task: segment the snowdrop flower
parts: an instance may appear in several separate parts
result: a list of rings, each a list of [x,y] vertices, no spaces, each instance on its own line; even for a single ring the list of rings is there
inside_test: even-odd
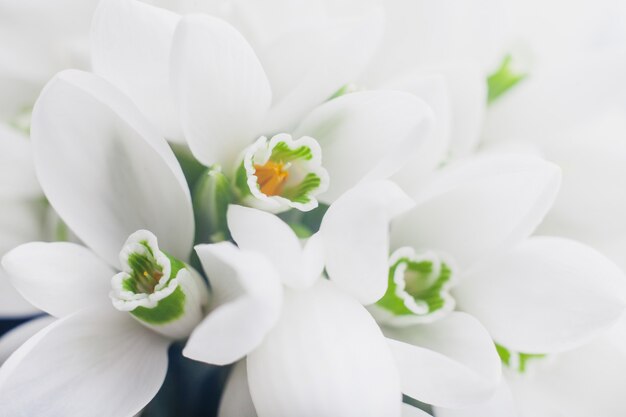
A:
[[[392,344],[396,356],[420,360],[407,352],[407,346],[425,343],[442,343],[445,349],[450,347],[445,341],[456,340],[463,349],[448,351],[452,359],[444,364],[450,371],[442,373],[439,362],[424,381],[409,373],[403,381],[402,392],[421,401],[444,407],[460,407],[462,402],[487,400],[493,391],[496,365],[476,367],[467,352],[484,352],[483,360],[496,354],[492,339],[503,349],[530,354],[543,354],[563,351],[581,345],[614,323],[624,311],[623,273],[597,252],[581,244],[564,239],[545,237],[527,238],[548,210],[558,189],[559,169],[537,157],[485,155],[452,165],[440,171],[416,198],[416,206],[392,221],[391,258],[376,270],[369,268],[356,274],[360,279],[349,279],[351,270],[338,276],[332,261],[327,259],[326,269],[337,283],[355,293],[364,304],[373,304],[369,308],[383,325],[386,335],[405,344]],[[337,234],[327,251],[345,256],[340,250],[349,234]],[[377,247],[378,254],[368,252],[367,259],[388,256],[385,248]],[[445,392],[437,391],[433,382],[448,378]]]
[[[32,136],[36,170],[47,199],[87,247],[71,243],[28,243],[13,250],[3,258],[3,265],[10,273],[13,285],[30,303],[58,319],[26,342],[0,367],[0,415],[30,414],[44,416],[113,415],[132,415],[141,410],[159,389],[167,369],[167,349],[172,340],[185,338],[201,318],[208,293],[192,269],[184,263],[191,250],[194,226],[190,195],[181,170],[166,142],[126,97],[101,78],[85,72],[70,70],[58,74],[44,89],[33,111]],[[131,391],[133,396],[120,395]]]
[[[392,242],[395,248],[409,246],[418,251],[433,251],[453,260],[451,277],[456,271],[458,283],[452,292],[460,308],[481,320],[496,342],[519,352],[546,353],[567,349],[582,343],[616,321],[623,311],[623,301],[618,290],[623,284],[623,274],[612,263],[592,249],[572,241],[549,237],[528,238],[550,207],[555,197],[560,177],[559,168],[536,157],[486,155],[445,168],[417,198],[418,204],[414,210],[395,220],[393,225]],[[517,314],[524,305],[534,306],[523,315]],[[587,307],[592,303],[597,306],[591,314]],[[543,299],[544,294],[551,294],[549,303]]]
[[[273,212],[294,208],[305,211],[315,208],[319,201],[331,202],[357,182],[385,178],[394,174],[429,140],[430,110],[422,101],[405,93],[385,91],[357,93],[325,102],[340,85],[334,76],[345,78],[344,71],[328,72],[333,68],[308,68],[291,81],[293,93],[284,90],[285,86],[276,84],[290,78],[274,66],[288,57],[278,54],[275,60],[261,62],[244,37],[225,21],[206,15],[192,15],[181,17],[165,10],[134,2],[103,1],[96,14],[93,29],[94,69],[130,94],[147,114],[156,119],[154,105],[176,102],[183,134],[195,157],[206,166],[219,166],[232,183],[239,202]],[[136,36],[162,42],[152,48],[138,50],[126,40]],[[344,63],[349,69],[355,66],[355,62],[345,63],[344,59],[363,60],[363,51],[353,48],[350,53],[341,52],[342,58],[335,64]],[[148,72],[160,79],[134,83],[135,78]],[[173,115],[172,111],[159,107],[159,114]],[[149,88],[152,96],[143,95],[143,88]],[[119,16],[123,16],[121,31]],[[322,75],[329,79],[317,80]]]
[[[225,243],[197,246],[196,250],[211,281],[217,302],[214,309],[192,334],[184,352],[186,356],[209,363],[223,364],[238,361],[228,382],[221,406],[220,416],[270,416],[311,414],[320,415],[400,415],[401,393],[423,392],[442,399],[443,404],[470,404],[484,398],[468,387],[454,387],[453,380],[461,374],[473,374],[461,361],[473,362],[482,372],[485,391],[488,379],[493,389],[498,384],[500,373],[499,360],[489,336],[476,320],[461,313],[442,323],[421,341],[408,344],[398,340],[386,340],[362,303],[367,301],[364,295],[380,292],[387,274],[388,220],[414,203],[392,182],[371,182],[350,190],[331,205],[322,222],[320,230],[302,245],[290,227],[271,214],[239,206],[231,206],[228,213],[230,231],[238,247]],[[462,353],[450,349],[455,341],[464,343]],[[320,277],[324,265],[330,280]],[[417,387],[410,387],[414,381],[420,381]],[[409,408],[407,412],[420,413]]]

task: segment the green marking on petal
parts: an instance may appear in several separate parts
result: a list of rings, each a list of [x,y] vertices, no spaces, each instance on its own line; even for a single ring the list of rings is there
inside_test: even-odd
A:
[[[508,55],[504,57],[504,58],[500,66],[493,74],[489,75],[487,79],[488,91],[488,104],[492,103],[507,92],[525,78],[528,74],[521,74],[514,71],[512,67],[512,57]]]
[[[147,323],[160,325],[175,321],[183,315],[185,311],[185,301],[186,297],[181,287],[177,287],[170,295],[158,301],[157,305],[152,308],[148,308],[140,306],[131,311],[131,314],[137,318]]]
[[[301,146],[294,149],[291,149],[287,143],[283,142],[278,142],[272,150],[270,158],[271,161],[279,163],[284,163],[299,159],[308,160],[312,159],[313,155],[312,150],[307,146]]]
[[[310,193],[320,187],[321,183],[321,179],[317,175],[313,173],[308,173],[302,182],[294,187],[284,189],[282,196],[294,202],[305,204],[311,201]]]
[[[438,316],[452,310],[456,304],[448,292],[452,284],[452,271],[449,265],[441,260],[434,253],[429,253],[419,256],[410,248],[401,248],[392,255],[388,277],[388,288],[383,297],[377,302],[377,306],[381,307],[396,316],[415,316],[423,318],[427,321],[432,321]]]
[[[496,343],[495,345],[497,352],[500,357],[502,361],[508,368],[521,373],[525,373],[528,368],[529,362],[535,361],[546,357],[546,354],[534,354],[519,352],[515,352],[508,349],[503,346]]]

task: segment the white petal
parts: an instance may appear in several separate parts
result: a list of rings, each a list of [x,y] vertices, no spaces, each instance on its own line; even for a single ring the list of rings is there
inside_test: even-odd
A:
[[[482,403],[472,406],[460,408],[449,408],[435,407],[435,417],[514,417],[518,416],[517,407],[515,403],[511,391],[503,378],[499,387],[493,396],[486,401]]]
[[[445,318],[427,325],[385,329],[400,372],[403,393],[420,401],[440,406],[457,407],[483,402],[491,396],[500,382],[501,372],[500,358],[488,333],[476,319],[464,313],[454,312]]]
[[[210,282],[214,298],[212,302],[215,307],[191,335],[183,353],[186,357],[208,363],[221,365],[235,362],[243,357],[260,344],[267,333],[275,324],[279,316],[282,303],[282,288],[278,273],[267,259],[258,253],[240,250],[228,241],[216,244],[196,246],[196,251]]]
[[[176,29],[171,57],[172,87],[179,107],[183,131],[196,158],[206,165],[218,163],[231,169],[237,157],[259,135],[260,125],[271,103],[271,90],[263,69],[254,52],[240,33],[226,22],[209,16],[194,15],[183,18]]]
[[[460,64],[455,61],[454,65],[440,67],[435,71],[445,76],[449,92],[452,117],[450,144],[451,156],[463,156],[474,150],[479,140],[487,103],[487,84],[485,80],[486,76],[483,70],[475,64]]]
[[[287,291],[280,322],[268,335],[262,345],[248,356],[248,380],[253,401],[259,417],[304,416],[372,416],[400,416],[401,398],[397,372],[391,354],[377,325],[367,311],[354,300],[333,288],[333,284],[325,280],[320,280],[312,287],[304,291]]]
[[[52,243],[35,242],[22,245],[7,253],[2,259],[2,266],[7,272],[13,284],[20,294],[35,306],[52,315],[58,317],[65,316],[81,309],[100,304],[109,305],[108,294],[111,288],[109,282],[116,272],[103,261],[94,255],[89,249],[73,243],[57,242]]]
[[[193,216],[189,191],[182,172],[170,148],[127,98],[103,79],[87,73],[70,70],[58,74],[44,89],[33,111],[32,137],[37,173],[47,197],[55,209],[78,237],[112,265],[118,265],[119,251],[130,234],[140,229],[148,229],[156,235],[162,248],[180,259],[188,258],[193,238]]]
[[[389,181],[378,181],[358,186],[349,191],[330,206],[321,223],[320,230],[324,247],[326,269],[332,281],[364,304],[371,304],[383,296],[387,288],[388,276],[389,241],[388,230],[391,218],[413,206],[413,201],[396,185]]]
[[[534,237],[525,241],[501,256],[491,260],[478,269],[454,291],[459,307],[477,317],[489,331],[495,341],[514,351],[529,353],[549,353],[572,348],[586,341],[615,322],[624,311],[626,304],[626,278],[620,269],[597,251],[580,243],[566,239],[547,237]]]
[[[13,286],[8,275],[4,269],[0,268],[0,318],[22,317],[37,314],[39,310],[23,298]]]
[[[402,169],[393,176],[393,180],[398,182],[406,191],[418,190],[426,176],[441,164],[447,156],[450,139],[451,123],[451,108],[449,96],[449,90],[445,78],[439,74],[425,74],[421,72],[414,72],[407,75],[390,80],[384,84],[382,88],[408,92],[424,100],[431,108],[434,114],[433,130],[420,148],[419,152],[414,153],[410,161],[405,164]]]
[[[299,25],[292,30],[287,31],[266,47],[259,48],[259,56],[267,72],[274,95],[274,104],[264,124],[266,132],[292,130],[302,118],[317,105],[324,102],[343,86],[356,80],[374,53],[383,32],[384,19],[381,7],[366,7],[366,11],[341,18],[330,19],[321,18]],[[286,26],[283,21],[280,26]]]
[[[246,361],[243,360],[235,364],[228,378],[220,403],[218,417],[257,417],[256,411],[253,404],[248,384],[247,368]]]
[[[24,323],[4,334],[0,339],[0,364],[7,360],[8,357],[32,336],[45,327],[55,321],[55,318],[51,316],[44,316],[42,317],[36,318]]]
[[[331,179],[328,191],[319,197],[327,202],[332,202],[348,189],[364,179],[370,180],[385,179],[397,172],[420,148],[430,135],[433,117],[430,108],[422,101],[411,94],[395,91],[367,91],[348,94],[329,101],[313,110],[296,129],[294,137],[311,136],[319,142],[323,151],[323,165],[327,170]]]
[[[626,166],[622,163],[626,155],[626,143],[623,139],[626,135],[626,110],[603,111],[600,117],[587,117],[559,134],[551,145],[542,145],[542,149],[549,158],[563,168],[563,182],[555,204],[542,225],[543,229],[559,235],[582,239],[588,243],[588,238],[603,239],[626,235],[626,218],[623,214],[626,209],[626,196],[622,191],[626,185]]]
[[[170,80],[169,74],[170,52],[174,32],[179,16],[175,13],[134,0],[106,0],[101,2],[94,15],[91,31],[91,45],[93,70],[126,93],[160,130],[161,134],[170,139],[178,140],[183,139],[169,84]]]
[[[31,144],[27,137],[19,133],[5,124],[0,123],[0,179],[0,198],[33,198],[41,196],[42,192],[36,177],[35,172],[32,153]]]
[[[542,219],[554,200],[559,185],[560,171],[558,167],[534,156],[510,155],[487,155],[466,160],[441,171],[416,197],[417,207],[395,221],[392,227],[392,247],[412,246],[419,250],[429,249],[442,252],[451,256],[461,268],[468,268],[499,250],[506,249],[531,233]]]
[[[56,321],[32,337],[13,354],[0,369],[0,415],[12,416],[21,415],[48,417],[76,417],[88,415],[96,417],[129,416],[139,412],[153,397],[160,387],[165,376],[167,367],[167,341],[137,324],[130,316],[111,310],[82,311]]]
[[[323,249],[317,244],[320,236],[312,237],[313,241],[303,249],[298,238],[290,227],[275,215],[259,210],[241,206],[231,205],[228,210],[228,225],[233,238],[239,247],[244,250],[258,252],[264,255],[273,263],[280,275],[283,283],[293,288],[305,288],[311,285],[321,274],[324,266]]]

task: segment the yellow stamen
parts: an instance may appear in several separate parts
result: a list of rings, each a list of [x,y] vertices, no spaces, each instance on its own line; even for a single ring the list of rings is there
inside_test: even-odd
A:
[[[257,177],[257,182],[260,187],[260,191],[267,196],[272,196],[279,195],[281,192],[289,175],[288,171],[284,169],[284,164],[271,161],[269,161],[264,165],[255,164],[255,174]]]

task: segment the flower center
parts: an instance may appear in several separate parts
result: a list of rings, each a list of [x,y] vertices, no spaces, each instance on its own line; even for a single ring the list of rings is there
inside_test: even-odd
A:
[[[287,170],[290,164],[284,164],[282,161],[276,162],[269,160],[265,165],[254,164],[258,184],[262,193],[268,196],[273,196],[280,195],[289,176],[289,172]]]
[[[436,253],[428,252],[419,255],[411,248],[403,247],[394,252],[390,258],[389,281],[387,292],[377,303],[377,307],[385,312],[380,318],[394,324],[408,324],[430,322],[435,321],[454,309],[456,301],[449,295],[449,290],[452,285],[452,271],[448,264],[442,261]]]
[[[202,319],[204,306],[208,303],[207,290],[202,280],[193,269],[181,261],[160,250],[155,236],[148,231],[140,230],[129,237],[120,254],[120,260],[123,270],[111,279],[112,289],[110,296],[115,309],[128,312],[140,323],[168,337],[175,339],[187,337],[193,328]]]
[[[131,253],[128,258],[128,263],[132,270],[129,277],[125,281],[126,285],[132,289],[135,292],[150,294],[154,293],[155,289],[163,275],[163,269],[157,262],[150,250],[144,254],[138,253]],[[144,241],[139,243],[146,245],[146,248],[149,249]]]
[[[276,213],[293,208],[303,211],[313,210],[318,204],[316,195],[325,191],[328,187],[328,175],[326,171],[321,165],[321,149],[316,140],[310,137],[305,137],[295,140],[288,134],[278,134],[269,140],[264,137],[259,138],[256,142],[247,148],[236,174],[236,183],[242,202],[247,205]]]

